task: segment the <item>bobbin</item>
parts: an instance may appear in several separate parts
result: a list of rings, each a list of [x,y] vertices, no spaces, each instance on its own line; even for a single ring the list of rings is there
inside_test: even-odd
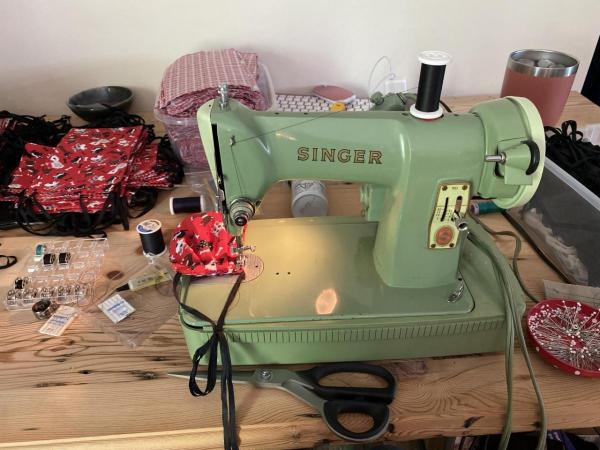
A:
[[[32,311],[35,316],[38,320],[43,320],[47,319],[52,316],[52,315],[56,310],[58,308],[58,304],[55,303],[48,299],[43,299],[36,302],[32,307]]]

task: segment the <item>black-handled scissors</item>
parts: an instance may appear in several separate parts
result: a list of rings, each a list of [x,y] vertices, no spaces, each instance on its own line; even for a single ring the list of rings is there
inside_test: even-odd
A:
[[[396,382],[392,374],[382,367],[363,363],[335,363],[317,366],[308,370],[298,371],[273,368],[259,368],[252,371],[234,371],[232,377],[234,383],[241,383],[254,385],[260,387],[281,389],[289,392],[318,411],[329,428],[338,436],[349,441],[364,442],[376,439],[386,432],[390,417],[388,405],[393,401]],[[362,373],[372,375],[385,381],[387,386],[380,388],[366,387],[326,386],[320,385],[320,380],[327,376],[339,373]],[[339,420],[339,415],[345,413],[358,413],[370,416],[373,421],[371,428],[363,432],[353,432],[342,425]],[[167,374],[174,377],[189,378],[189,372]],[[205,375],[198,373],[196,379],[204,379]],[[220,379],[219,373],[216,379]]]

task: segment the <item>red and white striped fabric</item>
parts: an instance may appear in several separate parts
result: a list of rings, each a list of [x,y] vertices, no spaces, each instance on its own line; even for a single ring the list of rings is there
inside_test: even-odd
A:
[[[164,74],[155,108],[171,117],[190,117],[196,114],[198,108],[204,103],[216,97],[219,84],[227,84],[230,97],[238,100],[250,108],[259,110],[266,109],[265,100],[257,85],[258,71],[257,54],[241,52],[234,49],[215,51],[203,51],[182,56],[167,68]]]

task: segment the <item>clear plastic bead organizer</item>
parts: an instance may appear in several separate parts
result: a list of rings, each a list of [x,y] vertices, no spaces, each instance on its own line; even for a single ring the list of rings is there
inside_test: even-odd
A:
[[[108,242],[106,238],[96,239],[77,239],[62,241],[55,241],[41,242],[36,245],[26,263],[25,268],[25,273],[15,279],[6,294],[4,302],[7,310],[16,310],[29,309],[39,300],[48,299],[59,304],[71,304],[84,305],[93,298],[94,288],[97,274],[103,262],[105,254],[108,249]]]

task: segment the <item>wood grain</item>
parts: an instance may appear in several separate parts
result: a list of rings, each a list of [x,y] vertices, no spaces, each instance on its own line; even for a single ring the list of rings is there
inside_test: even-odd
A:
[[[217,392],[200,400],[188,394],[186,380],[168,378],[166,372],[188,370],[190,362],[179,325],[174,317],[147,339],[143,346],[133,349],[125,347],[84,320],[76,320],[63,337],[51,338],[37,333],[39,322],[16,320],[12,314],[2,310],[0,319],[0,448],[79,449],[222,449],[220,396]],[[409,362],[384,363],[398,376],[398,394],[392,406],[392,420],[385,439],[398,441],[425,437],[493,433],[499,432],[504,422],[505,388],[503,354],[427,359],[422,367]],[[310,447],[323,441],[338,442],[314,411],[286,393],[237,386],[236,397],[240,438],[243,448],[270,449]],[[591,427],[600,425],[600,392],[595,381],[568,376],[552,368],[533,355],[535,369],[545,398],[551,428]],[[517,357],[515,363],[514,428],[521,431],[534,429],[537,418],[535,399],[522,358]],[[109,232],[110,251],[100,274],[125,268],[138,261],[141,250],[137,233],[114,227]],[[525,282],[537,296],[543,293],[542,278],[558,280],[558,275],[541,260],[535,251],[525,242],[519,263]],[[332,183],[328,185],[331,214],[356,215],[360,213],[356,185]],[[290,215],[288,185],[281,182],[269,191],[260,212],[262,217],[286,217]],[[17,231],[1,234],[2,252],[16,255],[23,261],[39,239]],[[572,94],[564,116],[577,119],[580,124],[600,122],[600,110],[576,94]],[[146,216],[162,220],[166,236],[183,217],[168,215],[166,200],[169,194],[164,193],[155,209]],[[453,110],[464,111],[484,97],[447,98]],[[23,269],[22,262],[0,275],[1,293]],[[491,215],[484,222],[496,229],[512,228],[501,215]],[[498,238],[498,246],[505,255],[512,255],[513,243],[510,238]],[[174,194],[188,195],[188,189],[182,186]],[[351,418],[354,423],[361,426],[362,418]]]

